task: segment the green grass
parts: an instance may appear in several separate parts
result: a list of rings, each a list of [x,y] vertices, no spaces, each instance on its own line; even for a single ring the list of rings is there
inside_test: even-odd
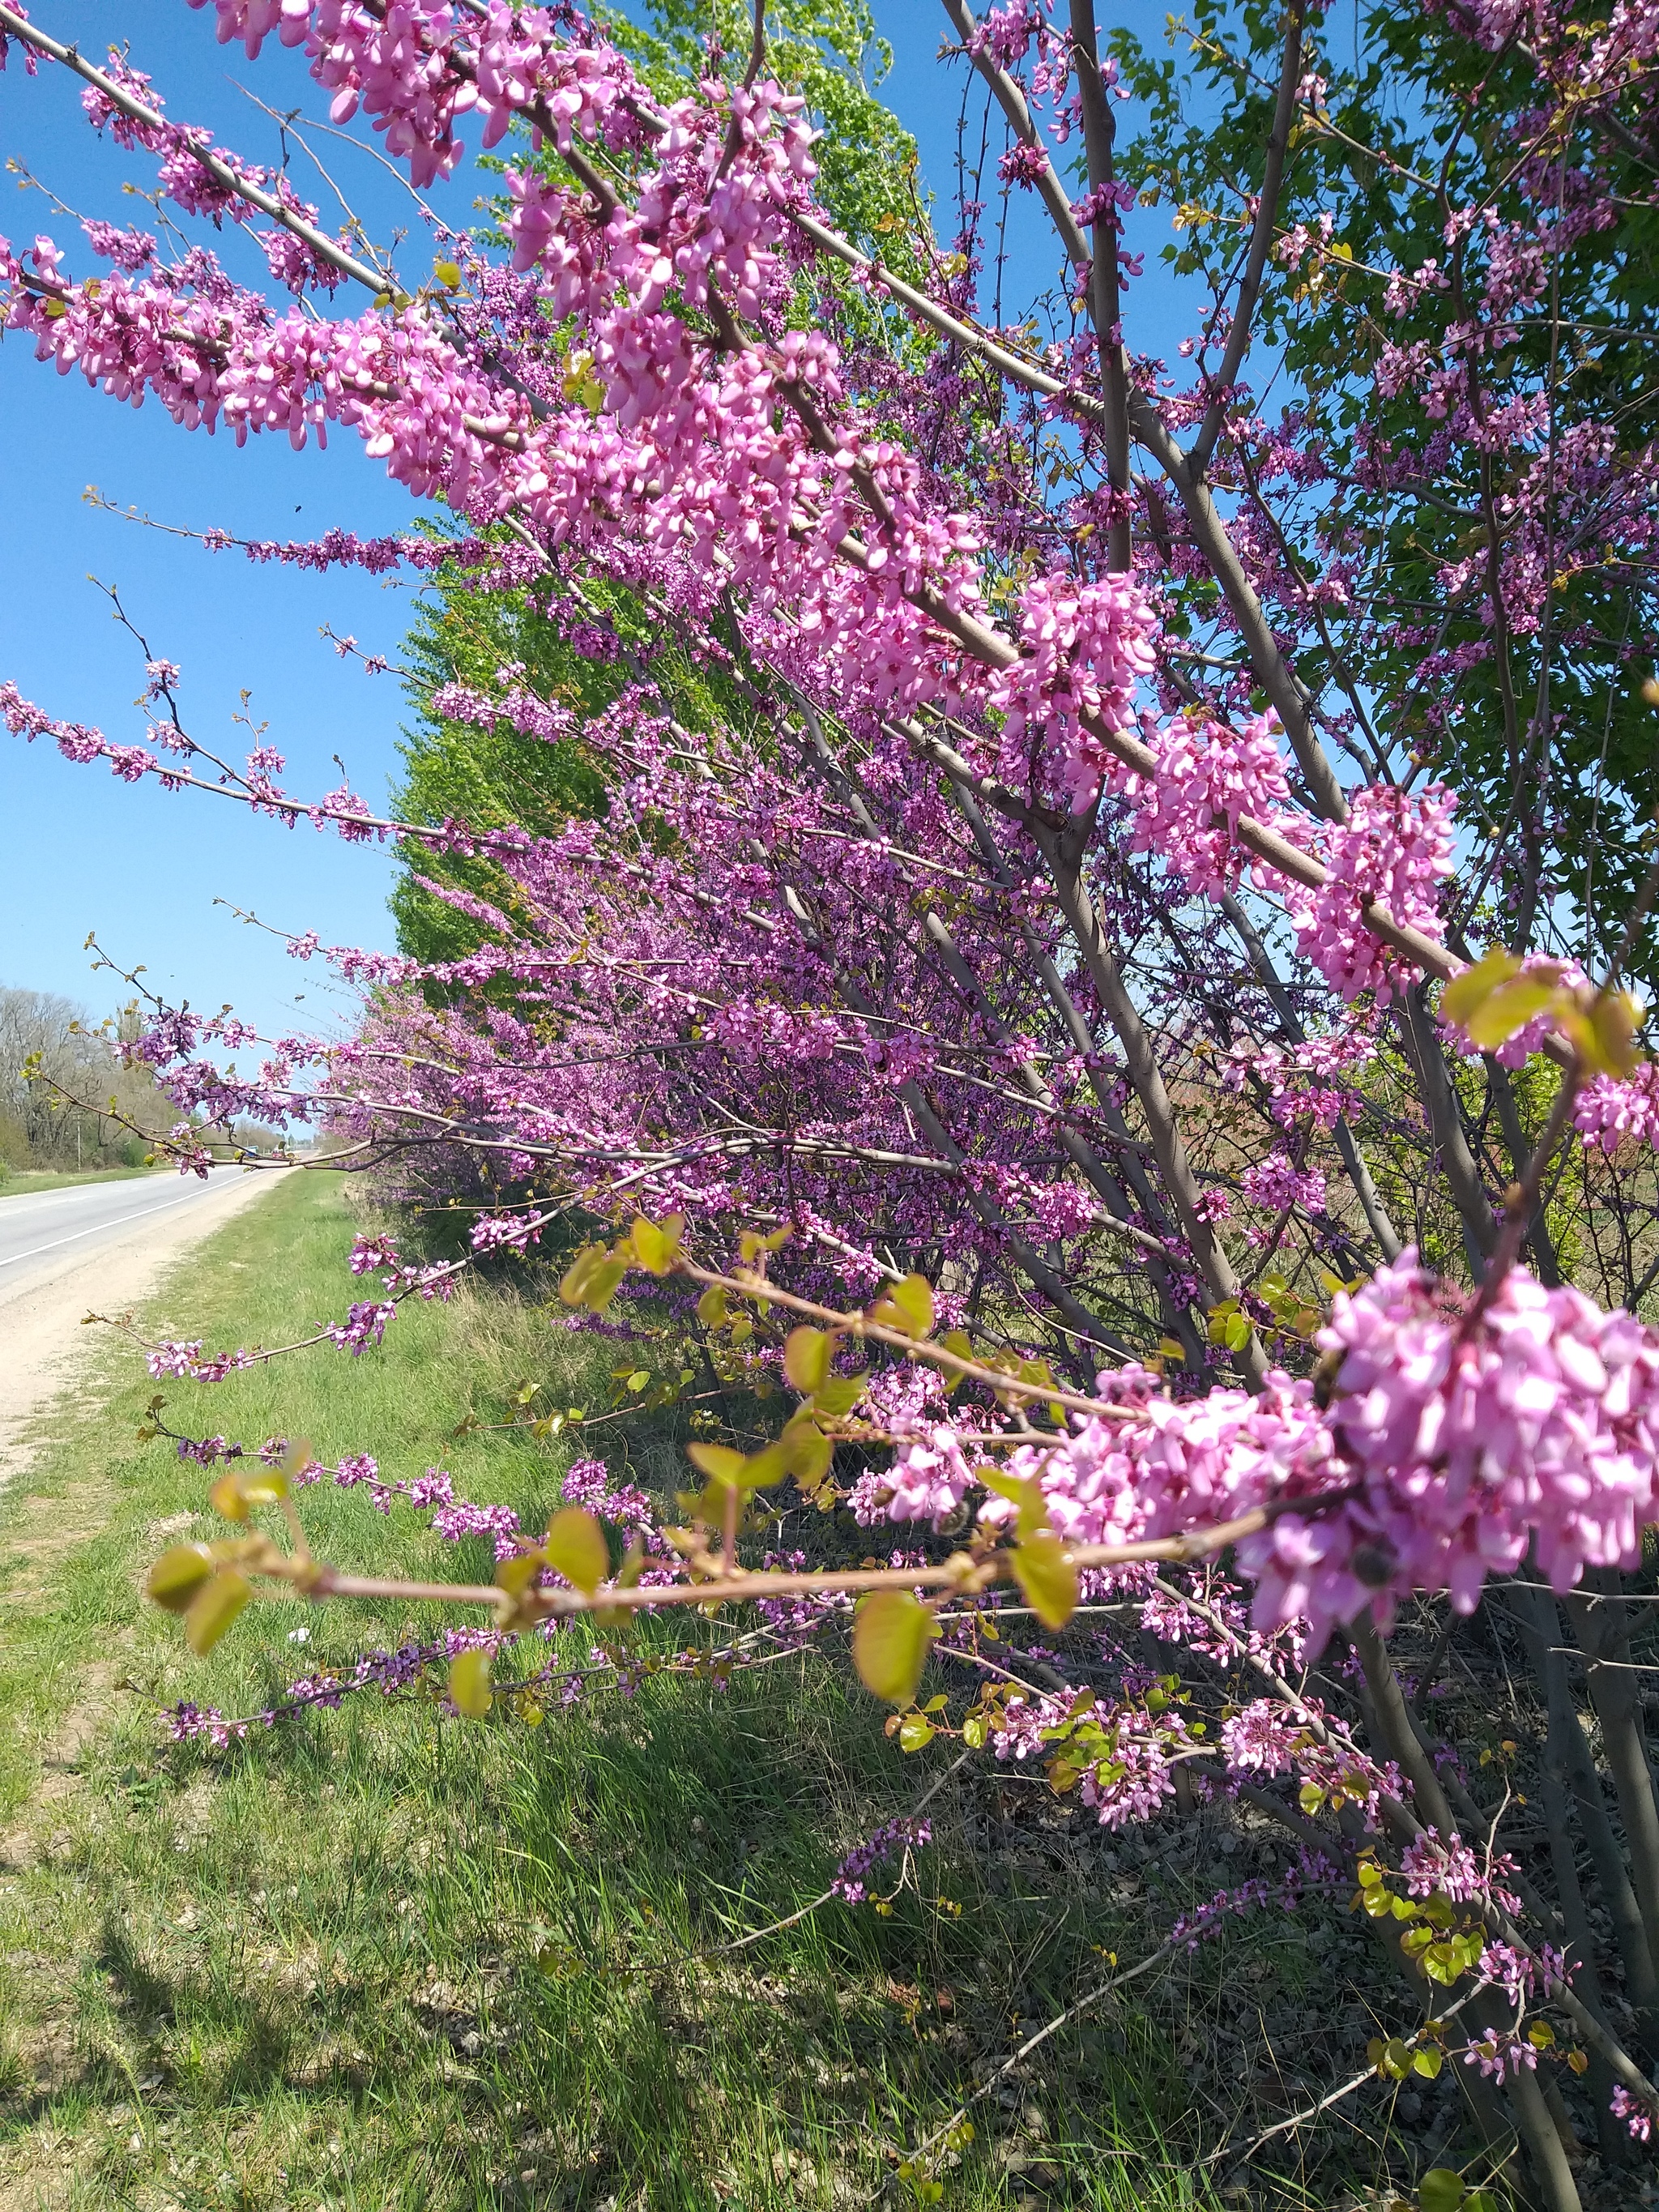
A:
[[[12,1168],[0,1161],[0,1199],[26,1195],[85,1183],[105,1182],[140,1178],[167,1172],[164,1169],[123,1167],[71,1171],[25,1170]]]
[[[0,1507],[0,2173],[3,2207],[401,2208],[832,2208],[906,2203],[893,2154],[935,2128],[1022,2033],[1066,2005],[1109,1948],[1141,1936],[1103,1893],[1095,1826],[1004,1768],[952,1784],[934,1808],[939,1839],[890,1917],[835,1905],[732,1957],[686,1966],[680,1955],[769,1923],[822,1891],[844,1850],[913,1800],[949,1759],[945,1745],[902,1759],[832,1650],[736,1673],[726,1685],[661,1674],[543,1718],[447,1721],[428,1695],[389,1704],[373,1692],[218,1753],[162,1746],[158,1710],[182,1697],[235,1714],[258,1711],[291,1675],[436,1626],[434,1608],[260,1604],[204,1663],[141,1595],[142,1574],[163,1543],[210,1529],[203,1470],[134,1437],[152,1386],[129,1347],[110,1342],[101,1376]],[[503,1292],[483,1291],[445,1306],[405,1307],[380,1351],[354,1362],[328,1349],[273,1364],[216,1389],[169,1385],[167,1418],[198,1433],[306,1436],[319,1456],[372,1448],[392,1475],[447,1465],[460,1493],[540,1514],[556,1495],[570,1446],[499,1434],[445,1441],[472,1406],[490,1419],[520,1375],[589,1403],[616,1355]],[[945,2203],[969,2212],[1025,2203],[1174,2212],[1213,2201],[1165,2144],[1195,2141],[1173,2033],[1126,2008],[1086,2020],[999,2100],[985,2100]],[[159,1300],[167,1333],[223,1343],[286,1341],[343,1308],[351,1221],[337,1183],[295,1175],[198,1251]],[[400,1504],[388,1519],[333,1487],[302,1493],[314,1545],[339,1563],[488,1575],[483,1545],[442,1546]],[[635,1474],[664,1487],[672,1455],[646,1430]],[[648,1623],[636,1649],[666,1648],[677,1632]]]

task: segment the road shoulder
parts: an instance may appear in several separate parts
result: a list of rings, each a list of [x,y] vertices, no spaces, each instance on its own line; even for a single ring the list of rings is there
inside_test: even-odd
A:
[[[0,1293],[0,1487],[22,1470],[40,1439],[32,1433],[40,1415],[56,1396],[73,1385],[90,1358],[99,1331],[82,1326],[88,1313],[120,1314],[152,1295],[170,1263],[250,1204],[275,1177],[250,1173],[186,1207],[134,1221],[131,1236],[102,1245],[92,1255],[42,1272]]]

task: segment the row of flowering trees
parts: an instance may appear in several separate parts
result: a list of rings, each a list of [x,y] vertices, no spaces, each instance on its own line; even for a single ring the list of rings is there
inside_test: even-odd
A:
[[[1315,0],[1201,18],[1186,71],[1100,45],[1088,0],[943,9],[951,61],[975,100],[952,243],[826,159],[802,100],[771,73],[765,9],[678,81],[572,9],[487,0],[214,0],[220,39],[301,48],[339,125],[362,112],[420,192],[438,191],[476,130],[504,164],[499,228],[468,230],[433,200],[430,272],[417,281],[264,170],[177,118],[128,53],[95,65],[6,1],[0,38],[9,70],[75,71],[88,119],[141,161],[167,225],[0,246],[7,325],[47,363],[210,433],[351,434],[447,526],[248,554],[435,574],[459,622],[535,648],[421,662],[423,711],[495,759],[558,752],[520,807],[394,817],[350,789],[295,794],[268,744],[239,763],[187,724],[177,668],[150,661],[143,742],[105,735],[0,686],[7,726],[85,763],[402,850],[422,926],[398,955],[290,940],[367,992],[361,1031],[334,1047],[159,1005],[135,1048],[179,1102],[180,1164],[200,1165],[204,1124],[327,1125],[333,1156],[406,1197],[473,1208],[466,1258],[363,1241],[354,1267],[380,1283],[323,1334],[356,1352],[478,1255],[574,1238],[565,1302],[609,1327],[632,1300],[784,1419],[725,1437],[703,1412],[678,1524],[586,1473],[545,1534],[430,1481],[401,1486],[449,1533],[495,1537],[496,1580],[432,1587],[486,1622],[453,1636],[453,1704],[482,1713],[502,1640],[675,1607],[758,1605],[778,1635],[842,1635],[911,1749],[946,1730],[1004,1759],[1036,1755],[1113,1826],[1206,1790],[1248,1803],[1354,1887],[1398,1983],[1382,2076],[1455,2066],[1492,2155],[1534,2202],[1571,2212],[1585,2124],[1622,2160],[1659,2110],[1659,1820],[1631,1652],[1655,1482],[1656,1098],[1632,981],[1650,967],[1653,479],[1640,256],[1655,217],[1656,14],[1550,1],[1377,15],[1348,69]],[[380,1471],[218,1437],[190,1440],[236,1534],[167,1554],[152,1586],[205,1650],[267,1578],[320,1597],[386,1589],[311,1556],[295,1489]],[[1543,1834],[1523,1868],[1467,1742],[1440,1740],[1428,1693],[1498,1583],[1526,1640]],[[1006,1669],[965,1712],[919,1701],[930,1646],[1014,1607],[1053,1632],[1103,1598],[1133,1600],[1149,1638],[1046,1691]],[[792,1492],[922,1540],[895,1566],[757,1567],[751,1503]],[[1175,366],[1135,351],[1135,201],[1176,205],[1179,268],[1204,289]],[[166,1343],[154,1371],[209,1382],[270,1352]],[[1017,302],[1007,250],[1039,210],[1053,243]],[[200,233],[246,228],[270,281],[240,282]],[[1386,1640],[1395,1626],[1431,1649],[1409,1700]]]

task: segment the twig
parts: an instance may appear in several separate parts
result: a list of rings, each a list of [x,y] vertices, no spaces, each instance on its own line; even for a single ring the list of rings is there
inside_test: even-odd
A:
[[[1171,1937],[1133,1967],[1114,1972],[1091,1986],[1076,2002],[1030,2037],[958,2106],[947,2121],[930,2135],[912,2155],[917,2160],[925,2160],[960,2124],[972,2106],[994,2088],[1049,2039],[1076,2017],[1115,1990],[1143,1977],[1181,1948],[1187,1939]]]
[[[1281,2135],[1295,2130],[1352,2094],[1369,2081],[1376,2078],[1376,2067],[1370,2065],[1319,2100],[1264,2131],[1236,2156],[1237,2165],[1249,2163],[1265,2145]],[[1205,2166],[1215,2164],[1233,2154],[1231,2144],[1225,2144],[1206,2154],[1200,2163]],[[1454,2017],[1477,1991],[1469,1991],[1437,2016],[1443,2021]],[[1420,2040],[1420,2033],[1409,2039],[1413,2045]]]
[[[799,1923],[837,1894],[833,1886],[791,1915],[722,1945],[682,1954],[675,1958],[661,1962],[665,1966],[681,1966],[726,1956]],[[971,1749],[963,1752],[942,1774],[939,1775],[904,1817],[915,1820],[974,1755]]]
[[[678,1604],[708,1606],[783,1595],[857,1594],[887,1589],[977,1590],[1012,1575],[1015,1553],[998,1550],[975,1558],[961,1551],[944,1564],[908,1567],[720,1575],[673,1586],[527,1590],[514,1602],[516,1622],[612,1610],[635,1611]],[[244,1571],[289,1581],[309,1597],[398,1598],[501,1607],[509,1601],[504,1590],[493,1585],[411,1583],[397,1578],[343,1574],[330,1566],[292,1561],[271,1547],[268,1555],[244,1562]],[[1348,1497],[1346,1489],[1316,1498],[1276,1501],[1224,1523],[1178,1536],[1121,1544],[1073,1547],[1066,1554],[1074,1568],[1114,1566],[1156,1561],[1185,1564],[1206,1556],[1267,1527],[1286,1511],[1313,1511]],[[678,1563],[659,1559],[644,1564],[662,1567]]]

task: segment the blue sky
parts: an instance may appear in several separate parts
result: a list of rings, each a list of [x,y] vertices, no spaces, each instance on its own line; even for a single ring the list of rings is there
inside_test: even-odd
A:
[[[5,526],[0,532],[0,672],[55,716],[94,723],[124,742],[141,737],[142,654],[88,574],[115,586],[154,652],[180,664],[188,725],[206,741],[241,753],[249,741],[231,718],[246,711],[288,757],[289,788],[316,794],[337,783],[336,753],[374,803],[395,772],[402,698],[394,677],[369,678],[318,635],[323,623],[396,659],[411,587],[337,570],[322,577],[266,567],[144,529],[84,502],[86,486],[167,523],[258,538],[312,538],[335,524],[366,536],[409,528],[420,508],[343,434],[325,453],[255,437],[246,446],[177,429],[153,401],[136,410],[34,362],[32,345],[14,335],[0,342],[0,407],[5,425]],[[214,901],[228,900],[280,927],[317,929],[325,942],[386,945],[390,855],[254,819],[231,803],[118,785],[104,769],[67,764],[51,747],[0,737],[0,805],[5,864],[0,880],[0,981],[64,991],[106,1012],[117,997],[111,978],[89,974],[88,931],[167,997],[214,1008],[227,1000],[266,1030],[349,1021],[317,963],[302,968]],[[319,116],[324,105],[298,58],[270,44],[257,64],[214,41],[212,15],[168,0],[118,9],[105,0],[46,0],[35,20],[94,53],[124,31],[176,118],[203,123],[251,158],[276,159],[277,128],[237,88],[243,84],[275,108]],[[15,58],[0,79],[0,146],[80,214],[143,222],[149,210],[121,193],[124,179],[149,184],[149,161],[97,139],[80,115],[78,82],[54,68],[29,81]],[[877,16],[896,53],[885,96],[918,137],[929,179],[948,185],[957,93],[933,64],[945,18],[927,0],[878,0]],[[409,195],[365,152],[314,140],[377,239],[414,223],[404,265],[423,276],[430,257]],[[81,267],[88,258],[75,226],[13,177],[0,180],[0,229],[17,242],[51,228]],[[1167,302],[1150,255],[1136,343],[1172,349]],[[434,197],[444,211],[473,197],[465,173]],[[229,240],[223,257],[251,282],[264,272]],[[294,175],[307,198],[325,198],[313,171],[296,155]],[[1016,237],[1052,263],[1034,227]],[[1151,34],[1163,13],[1133,8]]]

